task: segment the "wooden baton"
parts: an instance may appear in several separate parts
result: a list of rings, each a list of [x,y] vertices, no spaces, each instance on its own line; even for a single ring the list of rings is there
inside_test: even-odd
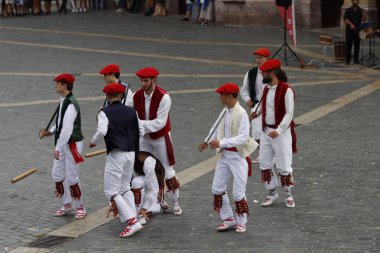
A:
[[[85,158],[88,158],[99,155],[104,154],[107,152],[106,149],[102,149],[104,150],[100,150],[92,152],[85,154]]]
[[[24,178],[37,171],[37,169],[36,168],[32,168],[13,178],[11,180],[12,183],[15,183],[20,180]]]

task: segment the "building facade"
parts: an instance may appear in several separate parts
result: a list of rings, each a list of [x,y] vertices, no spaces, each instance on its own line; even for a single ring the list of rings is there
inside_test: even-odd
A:
[[[214,16],[217,23],[239,25],[277,26],[282,24],[277,8],[275,4],[275,0],[215,0]],[[315,29],[320,28],[335,27],[339,26],[344,27],[342,16],[345,10],[352,5],[351,0],[294,0],[296,12],[296,21],[297,27],[307,29]],[[378,28],[380,25],[380,0],[360,0],[360,6],[368,12],[371,21],[375,23]],[[184,12],[185,0],[167,0],[167,6],[170,14],[181,14]]]

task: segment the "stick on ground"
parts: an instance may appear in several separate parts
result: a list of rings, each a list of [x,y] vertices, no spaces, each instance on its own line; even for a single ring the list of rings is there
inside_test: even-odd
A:
[[[13,178],[11,180],[12,183],[15,183],[24,178],[37,171],[37,169],[35,168],[31,168],[33,169],[30,169]]]

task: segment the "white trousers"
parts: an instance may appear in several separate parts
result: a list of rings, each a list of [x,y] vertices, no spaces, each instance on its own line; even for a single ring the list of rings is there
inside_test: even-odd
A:
[[[157,180],[147,179],[147,176],[136,176],[132,181],[132,189],[141,189],[141,203],[138,207],[136,206],[137,213],[143,208],[147,210],[147,212],[151,212],[155,213],[160,212],[161,208],[160,209],[160,204],[157,200],[158,193],[159,189],[159,186]]]
[[[117,149],[110,152],[107,156],[106,160],[106,164],[104,174],[104,188],[105,196],[110,200],[113,196],[118,210],[120,221],[124,222],[131,219],[136,217],[136,212],[134,200],[134,196],[131,190],[130,184],[134,167],[135,156],[135,152],[124,152]]]
[[[273,169],[274,162],[273,161],[274,157],[276,157],[276,168],[281,175],[288,175],[293,172],[292,163],[292,139],[290,127],[275,139],[273,139],[267,135],[274,129],[266,127],[262,133],[260,141],[259,157],[260,169],[263,170]],[[277,172],[273,171],[272,179],[270,183],[265,182],[267,190],[271,190],[275,188],[278,184],[276,173]]]
[[[212,193],[217,196],[226,192],[227,186],[229,180],[233,175],[233,197],[234,201],[239,201],[245,197],[247,180],[248,178],[248,165],[246,159],[241,157],[237,152],[223,151],[222,155],[220,159],[217,164],[214,176],[212,188]],[[222,200],[222,207],[220,211],[220,216],[222,220],[229,218],[234,216],[232,209],[230,205],[228,195],[224,193]],[[242,216],[236,215],[236,220],[238,224],[247,224],[247,213]]]
[[[170,166],[168,158],[167,150],[166,146],[165,137],[162,137],[154,140],[150,138],[148,134],[140,138],[140,150],[148,152],[152,154],[155,154],[162,164],[165,170],[165,179],[170,179],[174,177],[175,175],[175,171],[172,166]],[[174,194],[171,190],[168,194],[174,203],[178,203],[179,194],[179,190],[177,189]]]
[[[166,145],[165,138],[166,137],[162,137],[154,140],[150,138],[148,134],[140,138],[140,149],[141,151],[145,151],[155,155],[159,159],[163,166],[165,170],[165,177],[166,179],[170,179],[175,176],[175,172],[172,165],[170,167],[169,163]]]
[[[59,156],[59,160],[54,159],[53,167],[52,172],[52,178],[54,182],[59,182],[63,181],[64,189],[64,194],[62,198],[63,204],[73,204],[77,208],[81,207],[82,203],[82,199],[73,201],[71,197],[70,190],[70,186],[80,183],[79,176],[79,165],[75,161],[68,144],[66,144],[63,149]],[[77,149],[80,155],[83,149],[83,141],[79,141],[81,142],[76,142]]]
[[[251,125],[252,129],[251,128],[252,134],[252,138],[257,141],[258,140],[260,140],[262,132],[262,117],[260,114],[259,116],[251,121]],[[251,108],[251,112],[254,112],[253,108],[252,110]]]

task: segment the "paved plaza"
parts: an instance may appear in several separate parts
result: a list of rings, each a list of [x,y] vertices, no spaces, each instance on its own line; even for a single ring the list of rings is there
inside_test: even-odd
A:
[[[380,102],[380,71],[355,65],[347,67],[333,60],[333,48],[328,48],[326,57],[322,55],[322,48],[318,43],[320,33],[298,30],[299,55],[308,63],[314,58],[324,62],[325,68],[307,68],[301,70],[293,58],[285,69],[296,94],[295,117],[298,140],[298,151],[293,160],[295,184],[293,189],[296,206],[293,210],[285,207],[283,190],[279,190],[280,198],[271,208],[261,208],[260,203],[267,195],[261,182],[259,167],[255,163],[253,176],[248,180],[247,195],[250,213],[246,234],[239,235],[232,231],[221,233],[215,232],[220,219],[213,210],[211,187],[216,158],[213,151],[198,152],[197,146],[205,137],[222,108],[215,88],[226,82],[233,82],[241,86],[244,75],[253,63],[252,51],[264,46],[275,52],[282,42],[281,27],[239,27],[212,25],[207,27],[181,22],[179,17],[156,18],[130,14],[115,15],[114,11],[77,14],[0,19],[0,155],[0,252],[239,252],[284,253],[313,252],[317,253],[380,252],[380,169]],[[133,90],[139,89],[139,81],[134,73],[142,67],[154,66],[161,72],[157,82],[172,95],[171,115],[173,144],[177,160],[175,167],[182,185],[180,200],[184,214],[178,218],[171,214],[157,214],[134,238],[122,239],[116,235],[125,227],[117,220],[106,220],[104,208],[108,203],[103,191],[104,156],[89,158],[81,165],[80,174],[86,208],[89,216],[79,222],[72,216],[57,218],[52,215],[61,203],[54,196],[54,186],[51,176],[53,157],[53,139],[38,139],[38,131],[47,125],[59,99],[55,92],[53,78],[61,72],[75,73],[77,79],[73,90],[80,103],[85,147],[84,153],[89,152],[87,145],[96,130],[96,115],[103,101],[103,79],[97,72],[108,63],[116,63],[121,67],[122,79],[130,83]],[[36,173],[14,184],[9,179],[31,168],[38,168]],[[105,148],[103,144],[96,149]]]

